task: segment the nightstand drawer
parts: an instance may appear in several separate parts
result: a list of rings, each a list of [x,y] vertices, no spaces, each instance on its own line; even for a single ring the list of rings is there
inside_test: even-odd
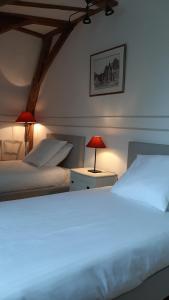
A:
[[[84,168],[80,170],[77,169],[77,171],[71,170],[71,179],[70,190],[72,191],[89,189],[112,185],[116,182],[117,178],[117,175],[110,173],[106,172],[108,173],[93,174],[89,172],[88,171],[88,170]]]
[[[90,178],[92,177],[85,176],[82,174],[78,174],[74,172],[72,172],[71,175],[71,181],[73,181],[75,183],[79,183],[79,184],[83,183],[83,187],[85,185],[91,185],[93,186],[95,182],[95,178]]]
[[[78,181],[74,182],[72,179],[70,186],[70,190],[72,191],[81,190],[88,189],[96,187],[91,185],[92,184],[89,185],[84,182],[80,182]]]
[[[94,188],[95,186],[95,182],[90,180],[89,181],[90,177],[89,179],[82,175],[78,176],[80,175],[73,173],[71,175],[71,181],[70,190],[76,190],[87,189]]]

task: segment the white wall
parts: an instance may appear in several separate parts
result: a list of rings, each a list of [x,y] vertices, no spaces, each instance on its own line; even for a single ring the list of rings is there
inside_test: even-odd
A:
[[[15,121],[19,113],[26,108],[26,103],[31,83],[38,58],[41,44],[40,39],[35,38],[25,34],[16,31],[12,31],[0,35],[0,139],[14,139],[23,140],[23,126],[16,126]]]
[[[83,134],[88,138],[94,134],[99,134],[103,135],[109,149],[107,154],[101,150],[98,159],[98,166],[109,170],[113,169],[117,172],[121,174],[124,170],[126,166],[127,144],[128,140],[137,140],[169,143],[169,86],[168,82],[169,74],[169,41],[168,36],[169,20],[168,16],[169,8],[169,0],[150,0],[146,1],[134,0],[120,0],[119,8],[115,8],[115,16],[105,17],[104,12],[92,18],[92,24],[88,26],[87,25],[79,24],[65,44],[50,70],[42,89],[38,105],[37,116],[46,126],[55,125],[55,131]],[[96,52],[107,49],[122,43],[127,43],[127,55],[126,88],[125,93],[121,94],[93,97],[89,98],[89,61],[90,55]],[[86,155],[86,165],[92,164],[92,150],[87,148]]]

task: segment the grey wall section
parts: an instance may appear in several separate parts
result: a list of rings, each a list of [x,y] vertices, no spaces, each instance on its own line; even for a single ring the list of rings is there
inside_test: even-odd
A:
[[[36,38],[29,36],[25,34],[14,31],[10,31],[10,32],[0,35],[0,108],[0,115],[15,115],[22,110],[26,108],[25,107],[31,83],[36,65],[40,49],[40,40]]]
[[[30,88],[31,83],[38,58],[41,44],[40,40],[36,38],[29,36],[25,34],[14,31],[10,31],[10,32],[0,35],[0,139],[16,139],[23,140],[23,130],[22,126],[16,126],[15,121],[18,114],[23,110],[25,110],[26,104],[27,99]]]
[[[37,118],[50,129],[64,133],[85,135],[87,140],[91,135],[96,134],[103,135],[109,149],[99,151],[98,160],[98,166],[109,170],[113,169],[120,174],[126,169],[127,145],[129,140],[138,140],[148,142],[169,143],[169,86],[168,82],[169,66],[168,54],[169,52],[169,43],[168,34],[169,20],[168,16],[169,6],[169,0],[151,0],[147,1],[133,0],[120,0],[120,6],[116,8],[113,16],[105,17],[103,12],[92,18],[92,24],[88,26],[81,24],[78,25],[65,44],[50,70],[42,89],[38,106]],[[127,43],[127,58],[126,81],[125,93],[116,95],[109,95],[89,98],[89,73],[90,55],[97,52],[113,47],[123,43]],[[86,165],[91,165],[93,161],[93,153],[91,149],[86,149]]]
[[[81,23],[75,30],[65,44],[50,70],[42,91],[38,109],[39,115],[46,117],[69,116],[119,116],[122,118],[126,116],[160,116],[169,115],[169,103],[168,99],[169,93],[168,77],[169,71],[168,55],[169,49],[169,42],[167,29],[169,25],[168,10],[169,12],[169,0],[159,0],[142,1],[136,0],[121,0],[119,7],[115,9],[115,15],[109,17],[105,17],[103,12],[97,16],[93,17],[91,25],[87,26]],[[89,55],[107,49],[122,43],[127,43],[127,60],[126,83],[126,89],[124,94],[89,97]],[[116,119],[117,123],[120,120]],[[80,119],[77,123],[80,124]]]

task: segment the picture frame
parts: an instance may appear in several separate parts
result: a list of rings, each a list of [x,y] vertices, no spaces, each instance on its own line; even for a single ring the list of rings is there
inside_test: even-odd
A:
[[[96,53],[90,56],[90,97],[104,95],[123,93],[125,89],[125,83],[126,61],[126,57],[127,47],[126,43],[121,45],[117,46],[107,50]]]

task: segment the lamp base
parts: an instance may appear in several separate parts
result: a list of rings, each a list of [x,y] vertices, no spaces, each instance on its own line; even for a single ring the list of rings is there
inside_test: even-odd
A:
[[[102,171],[98,170],[90,169],[92,170],[88,170],[88,172],[95,173],[102,173]]]

